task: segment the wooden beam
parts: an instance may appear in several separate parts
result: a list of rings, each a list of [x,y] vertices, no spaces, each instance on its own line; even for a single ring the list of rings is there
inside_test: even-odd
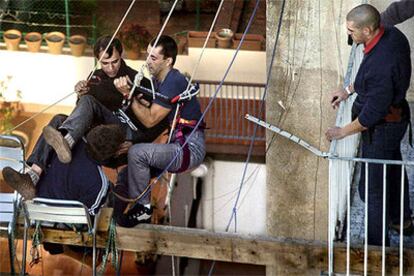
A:
[[[258,236],[250,236],[227,233],[216,233],[205,230],[144,224],[134,228],[127,228],[117,227],[117,245],[119,249],[137,252],[146,252],[163,255],[173,255],[183,257],[270,266],[275,267],[280,272],[305,274],[310,271],[327,271],[327,244],[321,242],[297,240]],[[43,228],[43,241],[66,244],[91,246],[91,241],[86,233],[81,235],[72,231]],[[381,272],[381,247],[369,247],[368,272],[376,274]],[[346,248],[344,244],[335,244],[335,272],[342,273],[346,271]],[[354,247],[351,251],[351,273],[363,273],[363,264],[364,254],[363,249]],[[399,262],[398,249],[386,249],[387,273],[394,274],[398,273],[398,266]],[[414,275],[414,251],[406,249],[404,253],[404,274]],[[106,233],[98,233],[97,240],[98,247],[105,248]],[[22,229],[18,229],[17,236],[22,239]],[[6,236],[6,232],[0,232],[2,237]]]

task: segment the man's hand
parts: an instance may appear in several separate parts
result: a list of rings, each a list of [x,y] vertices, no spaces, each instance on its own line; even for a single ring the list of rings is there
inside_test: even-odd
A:
[[[79,81],[75,86],[75,92],[79,95],[77,96],[81,96],[88,93],[89,90],[88,83],[86,80],[81,80],[83,81]]]
[[[131,87],[130,84],[132,84],[132,82],[127,75],[123,77],[120,77],[116,79],[114,79],[114,85],[119,92],[125,97],[126,97],[129,95]]]
[[[132,146],[132,142],[129,141],[125,141],[125,142],[121,144],[118,150],[115,155],[118,156],[123,155],[121,154],[126,154],[131,146]]]
[[[340,102],[347,99],[349,95],[348,94],[344,89],[339,89],[341,90],[337,90],[331,93],[331,104],[334,109],[335,109],[339,106]]]
[[[344,132],[343,128],[337,127],[331,127],[330,129],[329,127],[325,134],[327,140],[331,141],[334,140],[338,140],[344,138],[346,136]]]

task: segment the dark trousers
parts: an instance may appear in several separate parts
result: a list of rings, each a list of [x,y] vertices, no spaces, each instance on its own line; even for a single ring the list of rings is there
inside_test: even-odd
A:
[[[47,168],[47,164],[48,166],[50,158],[52,151],[53,153],[53,148],[47,144],[43,136],[43,134],[41,134],[36,143],[32,152],[27,161],[27,163],[30,165],[34,164],[38,165],[44,172]],[[50,126],[56,129],[58,129],[66,119],[68,116],[60,114],[54,116],[48,124]]]
[[[397,123],[386,123],[375,126],[374,129],[362,132],[362,158],[394,160],[402,160],[400,145],[402,139],[407,129],[408,121]],[[371,245],[382,245],[383,207],[383,164],[369,164],[368,169],[368,243]],[[388,228],[388,223],[399,223],[400,219],[400,203],[402,166],[398,165],[386,165],[386,183],[387,187],[386,206],[386,235],[385,242],[387,246],[389,245]],[[405,170],[404,175],[404,217],[408,219],[411,215],[408,190],[408,178]],[[359,193],[362,200],[365,201],[365,163],[362,163],[361,176],[359,186]]]

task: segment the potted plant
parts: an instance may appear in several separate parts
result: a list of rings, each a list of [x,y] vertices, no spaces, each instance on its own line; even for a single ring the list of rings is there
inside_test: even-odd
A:
[[[40,49],[42,40],[42,36],[40,33],[36,32],[28,32],[24,37],[25,42],[28,48],[28,51],[31,52],[38,52]]]
[[[125,52],[128,59],[138,59],[139,55],[141,49],[145,49],[150,41],[152,37],[146,28],[136,23],[128,23],[122,28],[119,34],[119,38],[124,46]]]
[[[73,56],[79,57],[83,55],[86,45],[87,40],[85,36],[79,35],[72,35],[69,39],[69,45]]]
[[[11,128],[13,127],[12,120],[15,116],[17,116],[20,109],[21,91],[13,88],[10,84],[13,77],[11,76],[6,76],[5,80],[0,80],[0,133],[10,133]]]
[[[20,31],[15,29],[11,29],[4,32],[3,37],[4,40],[6,44],[6,48],[9,50],[16,51],[19,49],[19,44],[22,37],[22,35]]]

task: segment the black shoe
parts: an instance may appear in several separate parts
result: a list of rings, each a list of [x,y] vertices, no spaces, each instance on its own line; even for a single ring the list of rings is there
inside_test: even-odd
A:
[[[403,235],[408,236],[410,236],[414,234],[414,225],[412,219],[410,218],[411,219],[406,219],[404,220],[403,231]],[[390,226],[390,228],[394,230],[399,234],[400,234],[400,223],[391,223]]]
[[[127,228],[133,227],[141,223],[150,223],[151,221],[152,211],[153,213],[152,208],[148,208],[140,204],[137,204],[125,214],[120,215],[116,217],[116,220],[117,224],[123,227],[129,227]]]
[[[20,194],[21,194],[24,199],[29,200],[30,200],[35,197],[36,190],[31,178],[28,173],[24,174],[20,173],[12,168],[10,167],[5,167],[2,172],[3,176],[4,179],[6,183]]]

